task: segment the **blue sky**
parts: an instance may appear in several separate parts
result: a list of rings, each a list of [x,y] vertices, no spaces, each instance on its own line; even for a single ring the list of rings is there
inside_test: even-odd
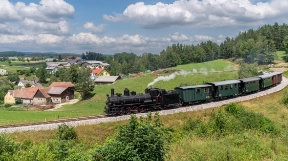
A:
[[[88,51],[100,52],[106,54],[111,54],[121,52],[132,52],[139,54],[150,52],[157,54],[168,46],[175,43],[190,44],[196,44],[202,41],[211,40],[220,44],[227,36],[232,37],[236,36],[240,32],[252,28],[256,29],[264,24],[283,23],[287,23],[288,9],[288,1],[284,0],[176,0],[178,1],[168,0],[159,1],[153,0],[140,1],[132,0],[21,0],[0,0],[0,51],[9,51],[58,52],[81,53]]]

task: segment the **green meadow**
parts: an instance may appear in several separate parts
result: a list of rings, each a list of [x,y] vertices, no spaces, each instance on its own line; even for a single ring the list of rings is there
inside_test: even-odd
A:
[[[122,93],[125,88],[138,92],[143,93],[148,84],[158,77],[161,76],[167,77],[171,74],[162,74],[158,75],[151,73],[147,74],[139,75],[132,77],[124,78],[111,85],[96,85],[93,93],[96,94],[91,98],[87,100],[82,100],[74,104],[66,105],[59,109],[55,111],[34,111],[26,110],[10,111],[4,108],[0,109],[0,125],[22,123],[45,121],[53,120],[72,117],[87,116],[92,115],[103,114],[106,100],[107,96],[105,95],[110,94],[110,89],[114,88],[116,93]],[[237,67],[233,64],[225,60],[216,60],[212,61],[203,63],[195,63],[184,65],[178,66],[172,69],[182,70],[189,71],[184,75],[176,75],[175,78],[168,81],[160,81],[154,84],[152,87],[159,88],[163,88],[169,90],[171,90],[178,86],[185,85],[191,85],[202,84],[206,82],[219,81],[223,80],[236,79],[238,78]]]

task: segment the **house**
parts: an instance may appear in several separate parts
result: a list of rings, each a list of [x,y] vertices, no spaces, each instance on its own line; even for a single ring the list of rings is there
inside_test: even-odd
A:
[[[33,100],[34,96],[39,89],[39,87],[33,87],[29,88],[23,88],[15,90],[9,90],[7,93],[4,98],[4,103],[7,104],[15,104],[17,98],[21,99],[22,104],[29,105],[33,104]]]
[[[53,82],[50,86],[45,88],[43,87],[37,87],[23,88],[15,90],[9,90],[5,96],[4,99],[4,103],[7,104],[15,104],[17,98],[21,99],[21,102],[26,105],[39,105],[56,104],[61,103],[74,99],[74,85],[70,82]]]
[[[3,69],[0,69],[0,74],[1,76],[8,75],[8,74],[7,70]]]
[[[116,80],[120,79],[120,76],[100,76],[98,77],[94,80],[95,84],[113,84]]]
[[[53,82],[49,87],[48,93],[51,97],[52,103],[56,103],[54,104],[66,102],[72,99],[74,99],[74,90],[75,90],[74,86],[75,85],[70,82]]]
[[[48,93],[48,92],[50,88],[40,88],[35,94],[33,100],[33,105],[43,105],[52,104],[51,96]]]
[[[24,78],[20,78],[20,79],[17,85],[18,86],[22,88],[28,87],[27,86],[29,83],[30,85],[30,87],[43,87],[41,86],[43,85],[38,82],[34,80],[32,81],[27,80]]]
[[[96,68],[91,71],[91,74],[93,74],[97,76],[110,76],[110,74],[106,71],[104,67],[99,67],[101,68]]]

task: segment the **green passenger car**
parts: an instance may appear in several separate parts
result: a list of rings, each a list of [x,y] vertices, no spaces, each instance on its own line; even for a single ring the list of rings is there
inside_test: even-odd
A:
[[[260,88],[262,89],[270,87],[273,85],[273,79],[272,81],[273,75],[271,74],[264,74],[266,75],[261,75],[259,76],[261,80],[260,81]]]
[[[258,77],[250,77],[252,78],[248,78],[240,79],[241,83],[241,87],[240,88],[242,93],[250,93],[255,92],[259,90],[260,90],[260,78]]]
[[[237,80],[229,80],[227,81],[215,82],[209,83],[207,84],[211,84],[213,87],[213,93],[214,99],[220,99],[222,98],[236,96],[240,94],[239,90],[241,81]]]
[[[193,103],[206,101],[211,99],[212,95],[212,86],[207,84],[203,85],[191,86],[177,87],[174,89],[178,92],[180,99],[180,101],[184,104],[191,104]]]

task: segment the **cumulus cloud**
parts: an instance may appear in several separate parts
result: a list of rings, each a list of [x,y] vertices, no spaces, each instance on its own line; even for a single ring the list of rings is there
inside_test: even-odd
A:
[[[94,33],[103,33],[105,30],[105,26],[106,25],[102,24],[95,26],[94,23],[90,22],[86,22],[83,26],[85,29]]]
[[[93,51],[94,50],[99,52],[111,54],[124,51],[129,52],[133,52],[139,54],[146,52],[158,53],[169,45],[177,43],[186,44],[195,44],[203,41],[212,40],[216,40],[213,37],[205,35],[188,35],[181,33],[177,32],[165,37],[149,37],[137,34],[129,35],[131,34],[123,34],[123,35],[114,37],[110,36],[98,36],[90,32],[81,32],[81,33],[70,35],[72,36],[65,35],[43,34],[17,34],[13,35],[5,34],[0,34],[0,46],[4,51],[5,47],[15,46],[17,43],[17,46],[22,47],[24,46],[28,48],[27,50],[31,51],[31,49],[42,49],[46,48],[51,51],[70,52],[81,52],[89,50]]]
[[[228,26],[242,24],[251,24],[255,22],[271,18],[282,16],[288,13],[287,6],[288,8],[288,1],[280,0],[273,0],[266,2],[262,2],[247,0],[200,0],[179,0],[169,4],[159,2],[153,5],[148,5],[143,2],[139,2],[130,5],[124,10],[122,14],[110,15],[104,15],[103,18],[109,21],[117,22],[126,20],[133,21],[138,24],[146,28],[157,28],[171,26],[180,26],[184,25],[199,26],[211,27],[220,26]]]
[[[0,19],[4,25],[4,23],[9,26],[16,26],[24,32],[42,33],[65,34],[69,32],[69,25],[65,19],[73,17],[75,11],[73,6],[68,3],[64,0],[40,0],[39,3],[32,3],[26,4],[22,2],[18,2],[14,4],[8,0],[0,0]],[[1,31],[1,26],[0,29]]]

